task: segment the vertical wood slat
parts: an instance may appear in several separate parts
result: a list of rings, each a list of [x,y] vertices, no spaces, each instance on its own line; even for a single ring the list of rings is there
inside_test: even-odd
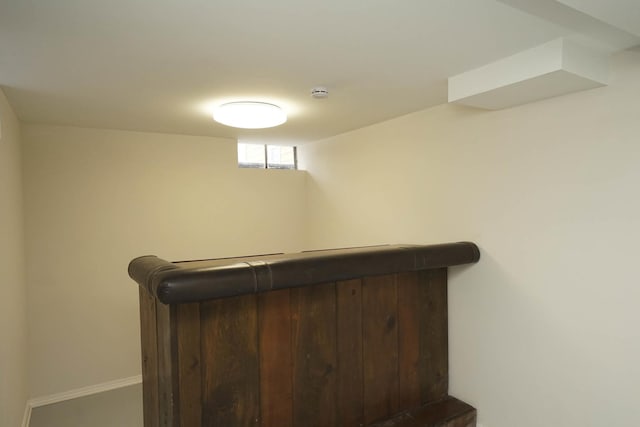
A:
[[[336,415],[336,309],[335,284],[323,284],[300,288],[291,289],[292,331],[292,347],[294,367],[293,372],[293,426],[322,427],[335,425]]]
[[[260,389],[261,427],[291,427],[293,423],[292,364],[291,341],[291,320],[290,291],[286,289],[260,294],[258,298],[260,376]]]
[[[156,299],[143,288],[139,286],[139,293],[141,332],[141,355],[143,387],[143,413],[144,427],[158,427],[159,424],[158,391],[157,329],[156,324]]]
[[[215,300],[202,303],[200,309],[201,320],[202,380],[203,406],[202,425],[216,427],[244,427],[259,424],[259,374],[256,295],[247,295],[219,300]]]
[[[201,383],[200,338],[200,303],[177,305],[178,374],[180,395],[179,419],[181,427],[194,426],[200,426],[202,409]]]
[[[179,404],[178,373],[176,337],[176,306],[156,303],[157,350],[158,362],[158,389],[159,427],[177,427],[179,422],[178,410]]]
[[[364,420],[362,353],[362,281],[357,279],[336,283],[337,307],[337,352],[338,356],[337,377],[337,397],[338,401],[336,425],[342,427],[360,426]]]
[[[399,387],[399,408],[412,408],[421,405],[421,385],[425,380],[420,374],[420,349],[421,335],[427,331],[420,318],[421,298],[420,282],[416,271],[397,274],[398,298],[398,317]]]
[[[365,410],[364,419],[366,424],[388,417],[398,411],[398,338],[397,305],[397,288],[395,275],[364,277],[362,314],[363,320],[363,366],[364,406]]]
[[[447,268],[420,271],[421,290],[422,294],[421,323],[426,329],[426,333],[421,334],[420,344],[423,360],[420,365],[422,370],[420,375],[423,379],[422,386],[422,397],[423,403],[435,401],[446,397],[448,392],[448,329],[447,306]]]

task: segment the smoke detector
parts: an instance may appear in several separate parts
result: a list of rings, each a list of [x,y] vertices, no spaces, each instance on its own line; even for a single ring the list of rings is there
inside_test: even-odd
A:
[[[314,87],[311,91],[311,96],[314,98],[319,99],[323,99],[328,97],[329,93],[327,88],[322,86],[317,86],[319,87]]]

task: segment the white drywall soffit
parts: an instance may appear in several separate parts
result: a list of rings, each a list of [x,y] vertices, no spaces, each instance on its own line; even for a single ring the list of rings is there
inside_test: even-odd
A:
[[[527,13],[569,29],[575,33],[571,38],[594,47],[611,53],[632,47],[640,43],[640,2],[635,0],[499,0],[498,1]]]
[[[474,107],[493,110],[506,108],[570,93],[607,85],[609,75],[609,63],[608,56],[564,39],[558,39],[455,76],[448,78],[448,100],[452,102]]]
[[[557,0],[570,7],[637,36],[640,37],[640,2],[636,0]]]

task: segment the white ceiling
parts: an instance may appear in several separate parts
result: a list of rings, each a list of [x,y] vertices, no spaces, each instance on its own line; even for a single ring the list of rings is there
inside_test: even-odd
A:
[[[20,119],[27,122],[240,138],[248,142],[301,143],[320,139],[425,108],[447,102],[447,78],[560,37],[575,35],[576,28],[527,9],[526,4],[543,0],[205,0],[0,0],[0,83]],[[268,100],[284,107],[291,117],[285,125],[273,129],[242,131],[213,123],[208,110],[214,105],[229,100]],[[599,6],[610,19],[598,20],[596,24],[619,31],[611,21],[620,20],[631,31],[626,14]],[[327,100],[313,100],[308,92],[316,85],[326,85],[331,93]],[[563,0],[565,9],[575,10],[580,0]],[[624,3],[628,0],[608,0],[607,4]],[[594,10],[593,1],[584,2]]]

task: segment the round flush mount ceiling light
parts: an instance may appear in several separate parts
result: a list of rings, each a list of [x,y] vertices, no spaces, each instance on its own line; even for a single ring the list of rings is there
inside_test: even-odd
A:
[[[273,127],[280,125],[286,122],[287,116],[285,112],[278,106],[270,103],[247,101],[225,103],[216,108],[213,113],[213,118],[215,121],[228,126],[247,129],[257,129]]]

